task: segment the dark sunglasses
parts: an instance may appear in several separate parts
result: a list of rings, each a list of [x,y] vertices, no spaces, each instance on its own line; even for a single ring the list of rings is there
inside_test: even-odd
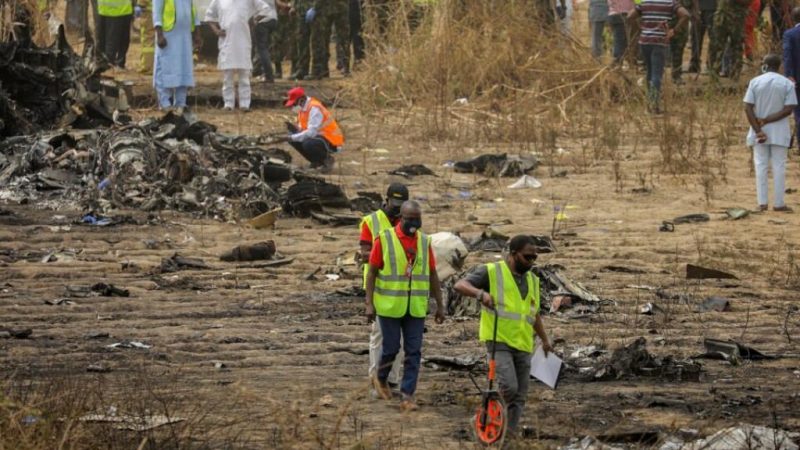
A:
[[[527,255],[521,254],[521,256],[529,262],[531,262],[535,261],[538,257],[538,255],[537,254],[533,254]]]

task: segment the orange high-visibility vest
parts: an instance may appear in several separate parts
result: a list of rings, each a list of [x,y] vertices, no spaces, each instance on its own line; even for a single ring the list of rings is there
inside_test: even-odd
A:
[[[323,121],[318,132],[323,137],[334,147],[341,147],[344,143],[344,137],[342,132],[337,123],[328,110],[324,107],[320,101],[312,97],[308,97],[306,103],[299,113],[297,120],[301,130],[307,130],[309,117],[311,108],[316,107],[322,112],[323,117]]]

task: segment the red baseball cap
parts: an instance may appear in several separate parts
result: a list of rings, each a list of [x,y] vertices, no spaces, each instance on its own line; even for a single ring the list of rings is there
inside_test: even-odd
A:
[[[287,99],[285,103],[285,107],[293,107],[297,100],[305,96],[305,90],[301,87],[295,87],[288,91],[287,95]]]

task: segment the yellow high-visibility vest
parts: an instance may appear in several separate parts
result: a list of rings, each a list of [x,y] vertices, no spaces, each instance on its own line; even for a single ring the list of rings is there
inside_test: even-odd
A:
[[[534,349],[533,325],[540,306],[539,279],[529,271],[526,276],[528,288],[526,298],[522,298],[511,271],[505,261],[487,264],[490,287],[490,293],[495,302],[495,311],[483,307],[481,312],[479,338],[481,342],[491,341],[493,337],[495,319],[494,315],[497,314],[497,342],[501,342],[517,350],[532,353]]]
[[[360,231],[363,227],[366,224],[371,234],[371,238],[373,242],[378,237],[380,233],[387,229],[392,228],[392,225],[388,217],[383,210],[380,209],[368,215],[363,217],[359,226]],[[369,266],[368,262],[365,262],[363,269],[363,288],[366,289],[366,279]]]
[[[98,13],[100,16],[111,17],[118,17],[133,14],[133,5],[131,0],[98,0],[97,7],[98,5]]]
[[[169,32],[174,28],[176,20],[176,15],[175,0],[165,0],[162,16],[162,31]],[[196,10],[192,1],[191,10],[191,31],[195,32]]]
[[[400,241],[394,228],[389,228],[380,235],[382,247],[384,265],[377,277],[373,300],[377,316],[393,318],[400,318],[408,314],[416,318],[423,318],[427,315],[428,301],[430,294],[430,283],[429,254],[431,242],[430,238],[422,232],[417,232],[417,250],[409,276],[407,269],[408,263],[405,250]]]

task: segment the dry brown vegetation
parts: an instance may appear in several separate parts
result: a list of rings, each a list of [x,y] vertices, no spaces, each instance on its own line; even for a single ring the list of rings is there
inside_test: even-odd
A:
[[[645,114],[636,70],[614,71],[593,62],[579,40],[536,28],[528,2],[484,2],[441,0],[412,32],[407,21],[412,2],[403,1],[384,42],[371,30],[372,54],[352,80],[318,85],[326,93],[341,88],[338,114],[349,140],[332,176],[350,195],[361,189],[382,192],[390,181],[406,181],[424,204],[426,231],[457,231],[473,237],[484,228],[474,221],[512,221],[498,229],[507,232],[557,233],[558,253],[541,257],[541,263],[559,263],[601,297],[617,302],[579,320],[549,314],[544,321],[560,352],[568,352],[580,345],[617,346],[647,335],[653,354],[685,357],[701,353],[703,337],[737,339],[785,359],[732,365],[706,361],[701,382],[666,383],[655,380],[585,383],[567,378],[555,392],[533,387],[524,423],[534,426],[540,439],[525,442],[530,448],[555,447],[571,437],[653,429],[668,433],[690,426],[704,435],[741,421],[800,430],[797,408],[800,264],[797,215],[755,214],[740,221],[724,220],[724,208],[755,204],[749,151],[742,144],[745,130],[739,86],[706,87],[704,76],[685,87],[665,86],[666,116],[655,117]],[[318,226],[304,219],[282,218],[270,232],[172,212],[161,213],[159,224],[96,229],[73,225],[70,230],[53,229],[55,213],[77,218],[80,210],[40,211],[24,205],[7,205],[23,220],[2,222],[0,246],[21,253],[72,247],[83,250],[74,261],[41,263],[35,258],[2,264],[0,302],[2,325],[35,329],[31,340],[0,340],[0,449],[79,448],[377,448],[471,448],[466,425],[476,398],[466,374],[423,368],[419,390],[420,412],[401,416],[395,405],[371,400],[366,390],[366,356],[340,350],[366,348],[361,299],[325,295],[357,283],[358,270],[348,266],[341,281],[306,280],[315,269],[336,270],[336,260],[355,251],[356,230]],[[510,180],[452,173],[441,163],[490,152],[535,153],[544,164],[533,174],[545,184],[540,190],[508,190]],[[424,354],[481,354],[476,319],[428,326]],[[235,245],[269,239],[296,262],[280,269],[249,269],[215,261],[217,255]],[[113,406],[123,413],[177,416],[188,420],[147,432],[131,432],[76,420],[88,412],[104,412]],[[226,131],[257,133],[283,122],[285,110],[264,110],[243,116],[198,106],[197,113]],[[75,306],[48,306],[42,301],[62,296],[66,285],[82,285],[107,281],[131,289],[132,298],[77,298]],[[149,270],[175,251],[212,262],[216,269],[156,277]],[[686,263],[706,265],[739,275],[735,281],[685,280]],[[709,212],[710,223],[679,226],[675,233],[658,233],[660,221],[692,212]],[[405,180],[385,173],[407,163],[424,163],[439,175]],[[695,306],[710,294],[732,299],[732,312],[696,313]],[[108,350],[107,343],[136,338],[154,346],[148,351]],[[638,314],[644,302],[657,302],[666,313],[652,316]],[[800,184],[797,161],[790,162],[787,186]],[[611,264],[640,269],[639,275],[603,271]],[[199,73],[203,85],[218,87],[218,72]],[[99,362],[111,369],[107,374],[86,373],[86,366]],[[85,333],[107,330],[112,337],[98,341],[86,340]],[[288,84],[256,93],[277,100]],[[675,298],[663,299],[641,285],[663,288]],[[492,254],[472,254],[469,265],[491,260]],[[554,221],[554,205],[567,212],[567,221]],[[677,402],[677,406],[649,406],[653,398]],[[122,271],[120,262],[134,262],[141,271]],[[148,248],[142,240],[157,239],[164,247]],[[460,200],[459,191],[470,191],[471,198]],[[149,90],[146,76],[138,82]]]

